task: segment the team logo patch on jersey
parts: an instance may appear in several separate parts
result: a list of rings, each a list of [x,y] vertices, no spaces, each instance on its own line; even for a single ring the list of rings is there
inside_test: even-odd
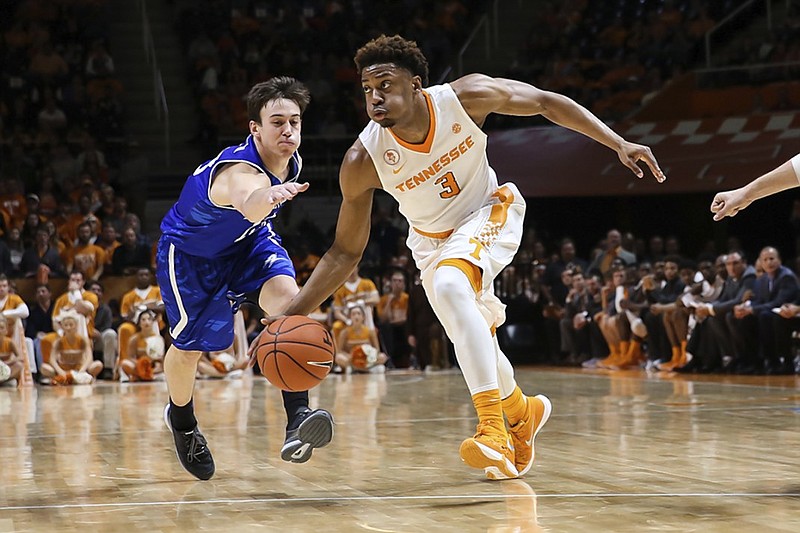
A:
[[[458,123],[456,122],[455,124],[454,122],[451,128],[453,133],[456,134],[460,133],[462,129],[462,126]]]
[[[396,165],[400,161],[400,156],[397,150],[393,149],[389,149],[385,151],[383,156],[386,163],[392,166]]]

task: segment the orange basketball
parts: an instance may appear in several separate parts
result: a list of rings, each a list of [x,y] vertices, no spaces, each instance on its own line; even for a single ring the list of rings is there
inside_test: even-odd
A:
[[[287,316],[268,325],[255,341],[253,354],[263,375],[275,386],[288,392],[305,391],[319,384],[329,373],[333,365],[334,345],[330,332],[318,322],[303,316]]]

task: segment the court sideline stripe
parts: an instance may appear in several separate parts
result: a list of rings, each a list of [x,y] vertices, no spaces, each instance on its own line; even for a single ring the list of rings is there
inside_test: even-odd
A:
[[[800,497],[800,492],[790,492],[788,493],[579,493],[508,495],[498,494],[442,495],[376,496],[354,496],[283,498],[263,498],[175,501],[130,502],[104,503],[82,503],[18,506],[0,506],[0,511],[88,508],[119,508],[184,505],[285,503],[294,503],[380,501],[462,500],[498,500],[535,498],[540,499],[624,498],[795,498]]]

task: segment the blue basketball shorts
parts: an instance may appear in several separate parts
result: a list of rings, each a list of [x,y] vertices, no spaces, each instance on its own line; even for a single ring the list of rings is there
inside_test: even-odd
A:
[[[279,275],[284,275],[295,278],[295,271],[286,251],[276,238],[266,238],[262,233],[244,245],[241,254],[211,259],[182,253],[169,239],[162,237],[157,246],[157,278],[175,346],[183,350],[216,351],[227,349],[233,342],[233,312],[227,293],[242,294],[260,289],[267,280]]]

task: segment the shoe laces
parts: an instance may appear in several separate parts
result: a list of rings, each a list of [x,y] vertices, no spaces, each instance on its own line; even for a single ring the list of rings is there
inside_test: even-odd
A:
[[[484,421],[479,421],[474,439],[482,436],[487,437],[496,442],[496,443],[504,448],[508,448],[508,444],[507,439],[502,438],[498,433],[497,429],[490,422]]]
[[[184,434],[187,442],[187,462],[191,463],[199,460],[199,456],[208,453],[207,447],[207,443],[203,435],[194,429],[193,431]]]

